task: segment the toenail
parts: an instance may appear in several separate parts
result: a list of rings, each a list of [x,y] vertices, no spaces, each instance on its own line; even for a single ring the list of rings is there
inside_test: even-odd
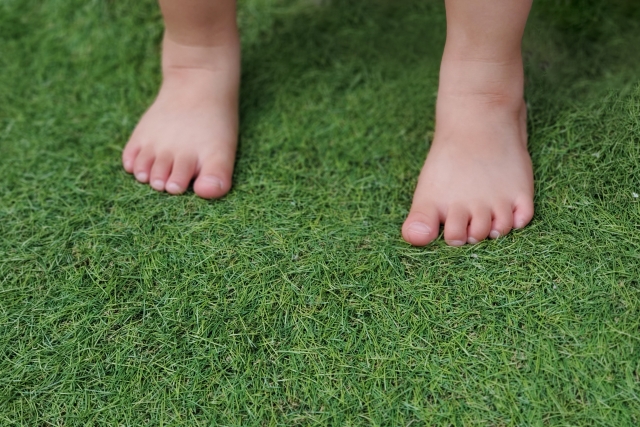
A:
[[[465,241],[457,240],[452,240],[450,241],[446,241],[447,244],[451,246],[462,246],[466,244],[466,242]]]
[[[525,226],[524,221],[520,221],[522,220],[518,221],[515,221],[514,226],[514,228],[519,229],[524,227]]]
[[[163,189],[164,187],[164,182],[161,180],[154,180],[151,185],[154,189],[159,190]]]
[[[144,182],[147,180],[148,176],[145,172],[140,172],[135,175],[137,180],[143,182]]]
[[[127,170],[131,169],[132,165],[132,162],[130,161],[125,161],[124,164],[124,168]]]
[[[468,239],[468,243],[471,244],[477,244],[479,241],[476,239],[472,237],[469,237]]]
[[[494,230],[490,232],[490,236],[492,239],[496,239],[500,237],[501,236],[499,232],[495,230]]]
[[[207,177],[203,177],[203,180],[210,184],[218,187],[222,189],[223,189],[223,184],[221,180],[215,177],[211,176],[205,176]]]
[[[181,188],[178,184],[171,182],[166,185],[166,190],[171,193],[177,193],[182,192],[182,186]]]
[[[429,227],[425,224],[418,222],[413,222],[408,228],[409,231],[419,234],[425,235],[429,235],[431,232],[431,228]]]

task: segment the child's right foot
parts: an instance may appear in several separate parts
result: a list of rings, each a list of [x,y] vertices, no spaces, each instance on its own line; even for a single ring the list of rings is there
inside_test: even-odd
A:
[[[122,161],[126,171],[133,174],[140,183],[148,183],[156,190],[176,194],[185,192],[194,178],[194,192],[205,199],[223,197],[230,189],[237,142],[238,126],[238,96],[240,72],[240,50],[237,32],[234,28],[225,36],[221,36],[219,44],[204,47],[180,45],[165,35],[163,46],[163,83],[156,100],[142,118],[133,133],[123,152]]]
[[[436,111],[436,128],[434,140],[419,179],[410,213],[403,226],[403,237],[414,246],[424,246],[438,237],[440,224],[444,224],[444,238],[449,245],[460,246],[469,243],[474,244],[489,237],[496,238],[509,233],[512,227],[523,228],[533,217],[533,176],[531,162],[527,149],[526,108],[523,98],[523,73],[521,60],[494,63],[487,61],[453,59],[444,55]]]

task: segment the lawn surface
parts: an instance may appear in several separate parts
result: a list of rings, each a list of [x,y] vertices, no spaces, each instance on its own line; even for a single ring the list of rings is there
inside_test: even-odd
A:
[[[530,226],[500,239],[456,250],[439,241],[425,248],[412,248],[401,240],[400,231],[433,130],[434,102],[445,28],[443,3],[435,0],[337,0],[319,7],[308,0],[243,0],[239,5],[244,48],[241,141],[232,192],[220,201],[204,201],[191,193],[175,198],[138,184],[121,169],[120,153],[138,118],[152,100],[159,82],[160,16],[154,1],[0,0],[0,425],[48,426],[111,425],[374,425],[397,426],[442,425],[640,425],[640,69],[640,7],[634,0],[537,0],[525,40],[530,145],[536,177],[536,215]]]

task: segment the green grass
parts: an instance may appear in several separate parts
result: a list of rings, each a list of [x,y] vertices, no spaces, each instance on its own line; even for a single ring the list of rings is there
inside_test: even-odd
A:
[[[120,152],[141,113],[153,98],[159,81],[160,15],[153,1],[0,0],[0,425],[53,426],[96,425],[386,425],[592,425],[633,426],[640,425],[640,197],[640,116],[640,7],[630,0],[537,0],[525,40],[531,148],[537,182],[535,219],[527,228],[500,239],[461,249],[449,248],[441,240],[424,249],[404,244],[399,233],[433,129],[434,101],[445,26],[443,2],[432,0],[337,0],[319,7],[306,0],[244,0],[239,5],[244,44],[241,141],[233,191],[221,201],[203,201],[192,193],[175,198],[136,183],[120,166]]]

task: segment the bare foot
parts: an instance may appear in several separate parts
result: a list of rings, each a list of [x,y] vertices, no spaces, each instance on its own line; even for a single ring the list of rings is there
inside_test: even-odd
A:
[[[238,124],[238,94],[240,71],[240,51],[236,29],[220,39],[220,44],[202,47],[181,45],[170,40],[166,35],[163,44],[163,82],[157,98],[139,122],[123,152],[122,161],[126,171],[133,174],[140,183],[149,183],[154,190],[177,194],[185,192],[194,178],[194,192],[202,198],[220,198],[230,190],[237,142]]]
[[[411,210],[403,226],[402,234],[405,240],[415,246],[425,246],[439,236],[440,223],[444,224],[444,238],[448,245],[461,246],[467,243],[474,244],[488,237],[495,238],[509,233],[512,228],[523,228],[533,217],[533,175],[530,157],[527,150],[526,109],[523,99],[523,76],[521,60],[499,63],[483,61],[468,61],[444,56],[437,102],[435,136],[425,164],[420,175]]]

